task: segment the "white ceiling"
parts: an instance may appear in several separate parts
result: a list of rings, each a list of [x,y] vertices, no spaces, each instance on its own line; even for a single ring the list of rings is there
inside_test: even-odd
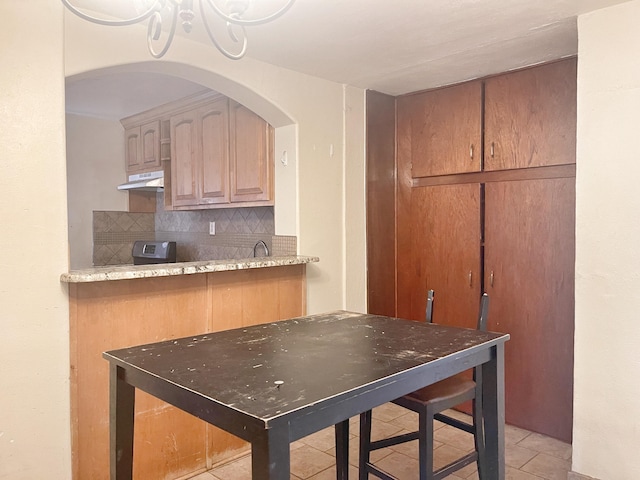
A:
[[[576,15],[626,1],[622,0],[297,0],[284,16],[269,24],[248,28],[249,46],[247,56],[286,68],[337,82],[396,95],[467,80],[559,58],[577,53]],[[67,111],[116,118],[121,118],[198,90],[199,86],[179,79],[157,75],[123,74],[67,83]],[[105,0],[75,0],[75,4],[106,11],[123,0],[112,0],[104,7]],[[196,16],[192,37],[202,41],[208,41]],[[279,0],[260,0],[278,4]]]

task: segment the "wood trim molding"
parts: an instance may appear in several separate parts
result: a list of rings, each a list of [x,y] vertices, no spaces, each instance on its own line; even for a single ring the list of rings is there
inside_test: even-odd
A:
[[[482,183],[539,179],[560,178],[575,178],[576,174],[576,164],[565,165],[498,171],[478,172],[428,177],[414,178],[412,181],[412,187],[417,187],[471,183]]]
[[[145,111],[137,113],[119,120],[125,129],[130,126],[135,126],[153,120],[159,119],[161,120],[184,111],[194,109],[198,107],[223,96],[222,94],[214,91],[205,90],[178,100],[166,103]]]

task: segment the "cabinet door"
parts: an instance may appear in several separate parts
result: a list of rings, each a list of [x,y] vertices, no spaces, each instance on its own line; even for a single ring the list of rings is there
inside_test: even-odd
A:
[[[200,204],[228,203],[230,198],[229,191],[229,144],[228,121],[228,100],[224,98],[211,103],[199,110],[199,120],[202,132],[201,181],[201,193]]]
[[[199,194],[198,190],[200,157],[199,132],[196,111],[189,111],[182,114],[172,116],[170,120],[171,142],[171,190],[173,206],[190,206],[199,204]]]
[[[411,213],[412,269],[405,285],[399,285],[399,290],[404,289],[410,293],[409,304],[398,305],[399,316],[419,320],[425,320],[426,294],[428,289],[435,289],[435,296],[433,322],[437,323],[472,328],[476,328],[481,282],[480,258],[481,252],[480,190],[479,184],[465,184],[414,188],[411,195]]]
[[[485,284],[491,299],[488,330],[509,333],[511,337],[505,348],[506,422],[511,424],[570,442],[572,429],[574,310],[575,209],[575,178],[488,183],[485,188]]]
[[[484,170],[499,170],[575,163],[576,147],[576,59],[571,59],[563,61],[488,78],[485,83],[485,147]]]
[[[140,127],[141,142],[141,154],[142,168],[150,170],[157,167],[159,168],[161,164],[160,157],[160,120],[145,124]]]
[[[235,102],[230,102],[230,178],[231,202],[243,202],[264,201],[266,205],[273,201],[273,159],[271,131],[269,124],[260,117],[245,107]]]
[[[412,178],[481,171],[482,107],[482,84],[479,80],[459,85],[413,95],[406,111],[399,111],[399,115],[409,115],[411,124],[411,170]]]
[[[125,149],[126,169],[127,173],[139,171],[143,167],[142,154],[141,130],[140,126],[125,129]]]

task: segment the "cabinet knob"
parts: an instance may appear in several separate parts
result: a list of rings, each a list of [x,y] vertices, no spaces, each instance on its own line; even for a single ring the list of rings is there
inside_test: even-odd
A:
[[[490,147],[490,155],[493,159],[495,151],[494,146],[494,142],[491,142]]]
[[[470,286],[472,286],[472,271],[469,271],[468,277],[469,285]]]
[[[474,146],[472,143],[470,146],[470,159],[472,159],[473,161],[474,155]]]
[[[493,287],[494,285],[494,273],[492,270],[490,273],[490,286]]]

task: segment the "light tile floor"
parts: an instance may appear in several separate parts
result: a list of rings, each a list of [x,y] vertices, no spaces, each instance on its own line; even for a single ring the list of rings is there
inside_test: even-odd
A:
[[[555,439],[507,425],[505,433],[506,480],[566,480],[571,463],[572,447]],[[335,480],[335,449],[333,428],[328,428],[295,442],[291,446],[291,480]],[[407,443],[373,452],[372,459],[376,465],[400,480],[418,480],[418,454],[417,441]],[[434,463],[437,468],[473,449],[473,440],[471,435],[436,421],[434,448]],[[372,436],[375,439],[401,432],[414,431],[417,425],[417,415],[393,404],[386,404],[375,409]],[[238,459],[196,476],[191,480],[251,480],[251,468],[250,455]],[[350,420],[350,465],[349,478],[357,479],[358,469],[358,417]],[[446,478],[453,480],[461,479],[478,480],[476,467],[473,463]],[[450,411],[451,415],[465,417],[462,413]]]

